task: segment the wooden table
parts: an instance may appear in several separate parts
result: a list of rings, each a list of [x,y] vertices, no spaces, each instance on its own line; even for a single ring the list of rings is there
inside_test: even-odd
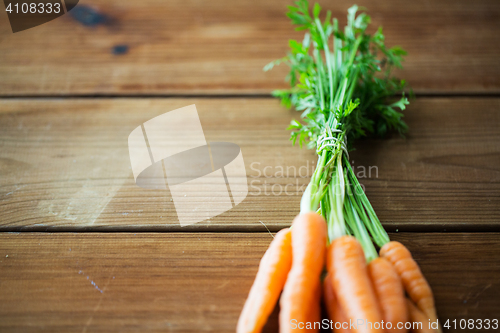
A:
[[[12,34],[5,14],[0,14],[0,332],[102,332],[116,331],[201,332],[232,332],[261,258],[274,232],[288,225],[298,212],[301,191],[311,175],[315,158],[312,151],[291,146],[285,128],[298,114],[284,108],[269,93],[284,86],[285,67],[264,73],[261,67],[286,53],[288,39],[298,37],[284,15],[288,1],[154,1],[82,0],[73,12],[36,28]],[[410,53],[399,75],[407,79],[417,96],[404,114],[411,129],[407,137],[359,141],[351,157],[357,170],[373,173],[360,178],[373,205],[391,238],[407,244],[433,287],[440,319],[500,319],[500,73],[499,54],[500,2],[484,0],[411,1],[379,0],[356,2],[369,9],[373,28],[383,24],[388,45],[400,45]],[[169,192],[142,189],[134,184],[127,147],[127,136],[137,126],[156,115],[195,103],[208,141],[229,141],[242,147],[251,193],[240,205],[208,221],[180,228]],[[351,1],[321,1],[342,23]],[[276,312],[265,330],[276,332]]]

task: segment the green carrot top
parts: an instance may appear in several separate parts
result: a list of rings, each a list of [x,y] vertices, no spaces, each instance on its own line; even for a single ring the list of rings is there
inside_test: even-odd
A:
[[[320,19],[321,7],[316,3],[310,13],[308,0],[297,0],[294,6],[289,6],[287,15],[298,30],[306,30],[303,42],[289,40],[290,50],[286,57],[272,62],[263,69],[267,70],[283,62],[291,68],[287,78],[291,85],[291,89],[274,91],[273,95],[279,97],[284,105],[302,112],[302,122],[294,120],[289,127],[293,143],[298,142],[301,147],[306,141],[309,148],[315,148],[318,155],[318,165],[302,198],[301,211],[320,211],[327,221],[330,241],[349,232],[361,241],[369,260],[377,256],[372,240],[380,247],[389,240],[352,169],[349,162],[348,153],[354,139],[369,135],[383,136],[391,130],[404,134],[407,129],[401,112],[409,103],[404,93],[406,83],[391,76],[391,71],[394,67],[401,68],[401,63],[406,52],[399,47],[387,48],[384,43],[384,36],[380,27],[372,36],[366,32],[371,19],[365,12],[359,13],[356,4],[348,9],[347,24],[343,31],[339,30],[338,19],[331,19],[331,11],[327,12],[324,19]],[[398,94],[402,97],[396,101],[388,101]]]

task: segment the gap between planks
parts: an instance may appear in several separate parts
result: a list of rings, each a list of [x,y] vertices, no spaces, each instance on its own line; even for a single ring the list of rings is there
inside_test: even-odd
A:
[[[0,100],[37,99],[123,99],[127,98],[146,99],[177,98],[195,99],[196,98],[222,99],[245,98],[256,98],[254,99],[267,98],[273,99],[277,98],[269,94],[257,94],[253,93],[245,94],[219,94],[216,93],[212,94],[63,94],[59,95],[55,94],[33,95],[0,95]],[[500,98],[500,92],[465,92],[429,92],[417,93],[413,92],[414,96],[413,98]],[[404,94],[410,95],[409,91]]]
[[[272,234],[276,233],[280,230],[290,226],[264,226],[259,223],[251,227],[241,226],[229,227],[220,225],[211,227],[206,226],[192,227],[169,226],[168,230],[164,227],[139,226],[133,227],[45,227],[35,226],[31,227],[27,226],[19,227],[1,227],[0,234],[13,233],[45,233],[49,234],[56,233],[98,233],[107,234],[114,233],[118,234],[123,233],[156,233],[160,234],[177,233],[227,233]],[[446,233],[491,233],[500,232],[500,227],[488,225],[473,225],[469,224],[462,226],[455,226],[443,228],[443,226],[436,226],[432,225],[423,225],[408,227],[404,227],[404,230],[400,231],[401,227],[387,226],[383,226],[388,233],[400,234],[411,233]]]

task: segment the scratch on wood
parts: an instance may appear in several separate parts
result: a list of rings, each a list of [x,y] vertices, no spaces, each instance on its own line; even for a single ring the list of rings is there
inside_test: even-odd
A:
[[[217,289],[222,289],[227,286],[230,282],[231,281],[226,281],[221,285],[216,288]]]
[[[491,282],[490,284],[485,285],[483,289],[478,292],[477,292],[473,295],[468,298],[470,299],[476,299],[483,293],[488,289],[492,287],[492,286]]]
[[[270,231],[266,225],[261,221],[259,220],[260,223],[266,228],[270,235],[274,238],[274,236]]]
[[[91,325],[94,315],[99,309],[101,305],[103,299],[104,293],[112,279],[114,279],[113,272],[114,274],[115,267],[113,267],[107,282],[101,292],[101,297],[100,295],[99,300],[94,309],[91,316],[90,317],[87,321],[82,331],[82,333],[86,333],[89,326]]]

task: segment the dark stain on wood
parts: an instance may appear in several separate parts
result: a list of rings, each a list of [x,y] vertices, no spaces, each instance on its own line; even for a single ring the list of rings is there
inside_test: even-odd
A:
[[[127,54],[129,50],[129,46],[124,44],[118,44],[120,45],[115,45],[112,49],[112,54],[117,55],[122,55]]]
[[[89,6],[84,5],[80,5],[72,9],[70,12],[72,18],[81,24],[88,27],[94,27],[100,25],[105,25],[111,22],[110,18],[105,14],[100,12],[94,8]]]

